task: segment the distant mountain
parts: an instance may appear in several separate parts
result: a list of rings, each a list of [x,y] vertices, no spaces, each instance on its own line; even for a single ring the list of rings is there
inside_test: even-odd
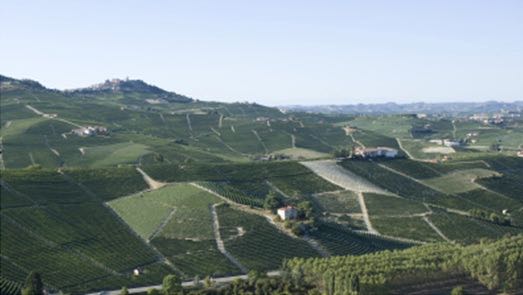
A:
[[[335,105],[302,106],[298,105],[280,106],[280,110],[287,112],[325,113],[326,114],[396,114],[415,113],[438,114],[458,114],[481,113],[490,113],[506,111],[512,111],[521,112],[523,109],[523,101],[507,102],[487,101],[489,102],[467,102],[445,103],[423,103],[425,102],[402,104],[393,103],[371,104]]]
[[[190,102],[193,100],[186,96],[164,90],[156,86],[148,84],[141,80],[119,79],[111,79],[104,82],[83,88],[69,90],[66,92],[88,94],[117,93],[136,93],[153,95],[157,98],[163,99],[172,102]]]

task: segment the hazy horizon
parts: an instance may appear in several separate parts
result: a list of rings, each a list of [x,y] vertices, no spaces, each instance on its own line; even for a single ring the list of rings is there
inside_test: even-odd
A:
[[[5,2],[0,13],[0,24],[6,29],[0,33],[4,46],[0,47],[3,73],[9,76],[37,80],[47,87],[61,89],[84,87],[115,77],[139,79],[162,88],[202,100],[247,101],[268,105],[325,105],[332,104],[436,102],[514,101],[523,99],[523,2],[506,0],[500,1],[377,1],[373,2],[333,1],[319,3],[306,1],[265,1],[256,3],[236,1],[193,1],[184,3],[124,1],[33,1],[23,3]]]

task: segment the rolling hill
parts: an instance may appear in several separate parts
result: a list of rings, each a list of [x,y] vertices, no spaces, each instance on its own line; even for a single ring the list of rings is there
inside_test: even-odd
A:
[[[49,89],[37,82],[0,76],[0,123],[1,253],[0,286],[2,294],[18,294],[27,275],[32,271],[41,272],[46,289],[77,294],[128,287],[158,285],[166,274],[175,273],[187,281],[196,277],[238,275],[252,270],[265,271],[302,267],[304,274],[317,277],[316,260],[323,270],[329,270],[339,255],[350,255],[343,263],[344,268],[360,258],[379,265],[380,257],[392,257],[398,261],[412,261],[411,253],[449,251],[449,257],[465,249],[477,251],[475,243],[523,234],[523,159],[516,156],[523,143],[523,119],[518,111],[502,113],[502,123],[477,121],[466,116],[417,116],[410,114],[353,115],[312,114],[299,112],[285,113],[278,109],[251,103],[226,103],[201,101],[136,80],[108,80],[94,86],[66,91]],[[352,149],[380,146],[398,149],[398,158],[356,159]],[[299,208],[300,221],[281,221],[274,210],[286,204]],[[370,288],[390,273],[384,271],[384,275],[372,274],[363,280]],[[480,285],[485,283],[461,270],[459,275]],[[441,275],[439,261],[430,268]],[[400,282],[394,281],[394,290],[404,290]],[[511,247],[521,239],[506,241]],[[449,141],[460,143],[455,146],[444,146]]]

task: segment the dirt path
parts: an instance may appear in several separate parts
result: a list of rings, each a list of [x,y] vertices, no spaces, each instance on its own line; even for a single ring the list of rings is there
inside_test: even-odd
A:
[[[31,163],[31,165],[36,165],[36,163],[33,156],[32,152],[29,152],[28,155],[30,159]]]
[[[217,136],[216,137],[219,142],[220,142],[231,151],[235,153],[237,153],[243,156],[249,156],[235,149],[229,145],[224,141],[223,141],[221,137]]]
[[[400,139],[397,137],[395,138],[397,142],[400,149],[401,150],[406,154],[408,158],[414,160],[418,160],[418,159],[411,155],[409,151],[404,148],[402,144]]]
[[[29,105],[26,105],[26,109],[27,108],[32,111],[36,114],[41,116],[45,118],[51,119],[63,122],[78,128],[83,128],[85,127],[80,125],[65,119],[59,118],[57,118],[57,115],[53,115],[42,112],[35,108]]]
[[[188,127],[188,128],[190,131],[191,132],[193,131],[192,127],[189,113],[186,114],[186,119]]]
[[[161,233],[165,227],[173,217],[176,211],[176,208],[173,207],[170,213],[154,231],[148,238],[147,241],[148,243]]]
[[[363,148],[365,148],[365,145],[361,142],[360,141],[355,139],[352,133],[349,134],[353,142],[356,143]]]
[[[252,129],[254,130],[251,130],[252,132],[255,136],[264,149],[265,153],[268,154],[269,152],[265,144],[259,135],[256,130]]]
[[[0,137],[0,170],[4,170],[5,169],[5,165],[3,157],[4,153],[4,151],[2,137]]]
[[[221,133],[217,131],[217,130],[212,127],[210,127],[211,131],[217,135],[217,136],[221,136]]]
[[[148,175],[142,169],[138,167],[136,167],[136,170],[141,174],[142,174],[144,180],[149,186],[151,190],[153,190],[158,189],[166,185],[166,183],[160,182],[155,180]]]
[[[12,123],[12,121],[7,121],[3,127],[5,129],[7,129]]]
[[[244,266],[233,256],[226,250],[224,243],[221,237],[219,221],[216,209],[216,205],[217,206],[221,204],[213,204],[211,207],[211,212],[213,223],[212,222],[214,235],[216,241],[218,250],[232,263],[241,270],[242,273],[247,273],[248,269]]]
[[[223,116],[224,118],[223,114],[220,114],[219,120],[218,123],[218,128],[222,128],[223,124],[222,125],[223,120]]]
[[[428,217],[429,216],[424,216],[423,219],[438,235],[446,241],[448,242],[452,242],[452,240],[451,240],[443,234],[440,229],[433,224]]]
[[[36,114],[42,116],[44,115],[44,113],[33,107],[29,105],[26,105],[26,109],[27,108],[32,111]]]
[[[362,215],[368,231],[373,234],[379,235],[379,232],[373,228],[372,224],[371,223],[367,209],[364,198],[363,193],[359,192],[357,193],[358,197],[358,201],[361,209]]]
[[[254,209],[246,205],[239,204],[234,202],[215,192],[196,183],[192,182],[190,184],[215,196],[223,200],[225,203],[233,205],[235,208],[243,211],[249,213],[257,215],[263,217],[273,226],[279,231],[284,234],[292,238],[297,239],[301,239],[309,243],[314,249],[320,245],[316,240],[316,245],[314,248],[310,243],[312,242],[304,239],[293,234],[290,230],[285,228],[282,223],[277,223],[272,219],[276,216],[265,213],[261,210]],[[321,255],[327,253],[322,250],[317,252]]]
[[[294,143],[296,143],[296,139],[294,134],[291,134],[291,146],[292,148],[296,148],[296,144]]]

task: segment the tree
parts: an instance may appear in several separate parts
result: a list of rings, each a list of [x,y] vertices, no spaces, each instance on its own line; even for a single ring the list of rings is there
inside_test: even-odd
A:
[[[158,289],[152,288],[147,290],[147,295],[161,295],[161,293]]]
[[[120,292],[120,295],[129,295],[129,291],[128,291],[127,287],[124,286],[124,288],[123,286]]]
[[[251,285],[255,285],[254,284],[261,276],[260,272],[256,270],[250,270],[247,275],[249,284]]]
[[[335,284],[334,279],[335,281],[334,274],[332,273],[333,272],[329,270],[325,272],[324,271],[323,278],[324,292],[328,295],[333,295],[335,286],[333,285]]]
[[[359,294],[360,290],[360,283],[358,275],[353,275],[351,278],[350,286],[350,290],[352,293],[353,294]]]
[[[454,287],[451,292],[451,295],[463,295],[465,294],[464,290],[462,286],[456,286],[458,287]]]
[[[172,274],[164,277],[162,285],[163,294],[166,295],[175,295],[181,292],[182,291],[181,280],[176,275]]]
[[[283,202],[281,198],[273,191],[271,191],[268,195],[264,202],[264,209],[273,211],[278,208],[283,206]]]
[[[212,280],[210,276],[206,276],[204,279],[204,285],[206,288],[210,288],[213,284]]]
[[[26,279],[26,281],[23,289],[22,290],[22,295],[43,295],[44,293],[43,283],[40,274],[37,272],[31,272]]]
[[[297,205],[298,217],[302,219],[307,219],[311,217],[312,217],[313,208],[311,202],[307,201],[302,201],[304,202],[301,202]]]
[[[193,283],[195,287],[199,287],[201,285],[201,281],[199,276],[197,274],[195,277],[194,275],[193,282]]]

